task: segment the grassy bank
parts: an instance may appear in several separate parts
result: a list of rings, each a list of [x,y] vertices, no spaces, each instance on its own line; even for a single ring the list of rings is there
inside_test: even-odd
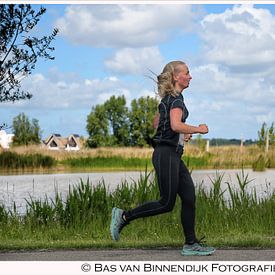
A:
[[[74,158],[70,158],[59,162],[67,167],[74,168],[81,168],[102,169],[117,169],[140,170],[146,167],[153,168],[151,158],[127,158],[120,156],[112,156],[108,157],[96,157]],[[199,157],[189,156],[184,156],[183,158],[188,167],[195,168],[202,168],[206,167],[210,159],[211,155],[207,155]]]
[[[109,232],[110,214],[113,206],[129,209],[146,201],[158,199],[159,195],[156,181],[146,174],[134,183],[122,182],[112,193],[108,190],[103,182],[97,186],[93,186],[88,182],[81,181],[78,186],[71,188],[66,198],[62,199],[60,194],[56,194],[55,198],[51,199],[36,200],[28,199],[26,214],[20,217],[16,214],[16,206],[9,211],[0,206],[0,249],[48,248],[131,247],[161,247],[165,246],[180,247],[183,241],[180,219],[180,203],[177,199],[175,209],[170,213],[134,221],[123,230],[120,242],[116,243],[111,240]],[[212,188],[206,191],[201,185],[197,190],[197,213],[196,226],[199,237],[205,235],[209,244],[219,247],[270,247],[275,248],[275,191],[266,190],[267,196],[261,199],[257,198],[255,193],[246,192],[249,181],[246,175],[238,175],[239,186],[238,191],[227,185],[227,191],[230,196],[226,198],[221,186],[224,177],[218,176],[212,180]]]
[[[7,151],[3,151],[5,152],[0,153],[0,168],[4,170],[15,169],[25,169],[46,168],[50,168],[57,164],[56,163],[55,159],[49,156],[38,153],[30,154],[18,154],[14,152]]]
[[[108,148],[86,149],[74,152],[56,151],[52,151],[36,146],[29,146],[27,147],[16,147],[7,152],[0,153],[0,170],[25,169],[47,169],[68,171],[71,170],[83,170],[87,171],[104,170],[143,170],[145,166],[152,168],[151,157],[153,148]],[[262,149],[254,145],[240,148],[239,146],[230,146],[210,147],[209,152],[202,151],[198,147],[187,144],[183,158],[185,162],[190,169],[223,169],[252,168],[256,171],[263,171],[267,168],[275,168],[275,147],[270,147],[268,154],[265,154]]]

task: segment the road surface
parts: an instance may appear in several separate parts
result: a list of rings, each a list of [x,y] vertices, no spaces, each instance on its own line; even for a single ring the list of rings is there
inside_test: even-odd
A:
[[[275,261],[275,249],[218,249],[213,255],[204,257],[192,256],[185,257],[181,256],[179,249],[173,249],[93,249],[71,250],[45,250],[23,251],[0,251],[0,261]]]

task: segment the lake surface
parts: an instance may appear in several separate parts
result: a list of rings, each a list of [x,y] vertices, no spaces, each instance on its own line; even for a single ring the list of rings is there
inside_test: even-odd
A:
[[[44,199],[46,195],[49,198],[53,198],[57,192],[62,194],[65,198],[70,186],[79,185],[81,178],[85,183],[88,179],[93,186],[103,181],[103,179],[110,192],[123,181],[127,180],[130,183],[139,178],[142,172],[104,172],[96,173],[92,172],[90,173],[77,173],[55,174],[40,174],[18,175],[12,175],[0,176],[0,204],[4,204],[8,208],[12,207],[12,206],[15,201],[19,213],[24,213],[26,206],[26,199],[32,198],[37,199]],[[208,190],[212,186],[211,181],[217,177],[217,174],[223,175],[222,185],[222,189],[226,190],[227,186],[226,182],[237,189],[238,187],[236,174],[242,175],[242,170],[194,170],[192,173],[192,177],[196,186],[201,185]],[[244,169],[244,176],[248,175],[248,179],[251,180],[247,188],[248,191],[256,188],[258,198],[271,194],[275,189],[275,169],[270,169],[263,172],[254,172],[249,169]]]

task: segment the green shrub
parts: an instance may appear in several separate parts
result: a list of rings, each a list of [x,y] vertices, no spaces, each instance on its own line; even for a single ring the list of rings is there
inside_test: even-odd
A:
[[[265,171],[266,165],[267,164],[266,161],[265,157],[262,155],[260,155],[256,161],[254,161],[252,165],[253,171]]]
[[[49,168],[54,166],[56,162],[53,158],[49,156],[45,156],[41,154],[31,154],[21,155],[13,152],[7,151],[0,153],[0,169],[15,169],[36,168]]]

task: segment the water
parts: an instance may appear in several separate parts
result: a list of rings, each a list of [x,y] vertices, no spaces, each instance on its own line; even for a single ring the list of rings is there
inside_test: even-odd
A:
[[[14,175],[0,176],[0,204],[4,204],[8,208],[12,208],[14,201],[20,214],[25,213],[26,203],[26,199],[32,198],[35,199],[44,199],[46,195],[49,198],[53,198],[57,192],[62,194],[63,198],[67,194],[69,187],[79,184],[81,178],[85,183],[88,178],[92,185],[96,185],[104,179],[105,184],[106,184],[111,192],[118,184],[125,180],[130,183],[140,177],[141,172],[103,172],[99,173],[79,173],[57,174],[41,174],[19,175]],[[224,191],[227,187],[226,182],[229,182],[234,188],[238,188],[236,175],[237,173],[241,175],[242,171],[240,170],[193,170],[192,175],[195,185],[201,185],[206,188],[211,188],[211,179],[215,178],[217,173],[223,174],[222,187]],[[267,189],[269,194],[275,190],[275,169],[271,169],[264,172],[254,172],[249,169],[243,171],[251,181],[247,188],[251,190],[256,189],[258,198],[268,195]]]

